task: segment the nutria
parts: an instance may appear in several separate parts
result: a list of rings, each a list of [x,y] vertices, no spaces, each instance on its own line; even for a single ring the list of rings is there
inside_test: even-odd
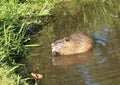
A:
[[[81,32],[76,32],[74,33],[68,37],[62,38],[55,41],[51,44],[52,50],[52,54],[55,55],[69,55],[83,53],[89,51],[92,47],[93,46],[92,43],[92,39],[88,36]]]

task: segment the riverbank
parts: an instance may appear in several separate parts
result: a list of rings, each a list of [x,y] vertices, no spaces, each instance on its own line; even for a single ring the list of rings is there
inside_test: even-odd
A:
[[[8,0],[10,1],[5,0],[1,0],[0,3],[0,13],[1,11],[0,18],[0,57],[0,73],[1,79],[0,81],[2,85],[29,85],[29,82],[26,82],[31,79],[32,79],[30,73],[28,73],[28,72],[25,65],[21,63],[26,60],[25,59],[27,54],[27,50],[29,46],[35,46],[33,45],[26,45],[26,41],[27,43],[30,39],[30,36],[36,34],[37,32],[38,31],[42,29],[42,25],[45,24],[41,19],[44,16],[51,16],[50,11],[54,6],[55,3],[51,0]]]

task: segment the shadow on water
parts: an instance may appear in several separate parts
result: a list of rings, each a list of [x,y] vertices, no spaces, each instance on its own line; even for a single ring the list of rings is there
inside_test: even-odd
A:
[[[67,2],[60,4],[55,7],[54,12],[56,15],[57,20],[51,25],[42,30],[38,36],[32,39],[31,43],[39,43],[41,47],[32,47],[29,54],[30,58],[28,59],[27,64],[29,71],[32,72],[40,73],[44,75],[43,79],[38,82],[41,85],[119,85],[120,81],[120,37],[119,39],[120,33],[120,19],[119,12],[117,8],[111,8],[111,13],[109,10],[109,13],[107,17],[100,16],[102,11],[98,11],[98,14],[95,10],[99,10],[99,7],[95,8],[94,7],[98,6],[90,2],[86,4],[82,2],[82,5],[85,5],[83,9],[78,9],[82,7],[78,1],[77,3],[77,0],[72,1],[74,2]],[[58,38],[59,37],[64,37],[71,34],[72,33],[76,31],[82,31],[86,33],[93,38],[94,42],[94,48],[89,52],[82,54],[72,56],[68,56],[54,57],[51,54],[51,48],[50,46],[54,39]],[[104,0],[107,2],[104,4],[107,4],[109,0]],[[85,8],[85,12],[84,12],[80,10],[84,10]],[[109,19],[108,20],[109,17],[113,17]],[[95,17],[95,13],[97,13],[96,15]],[[113,11],[113,16],[112,14]]]

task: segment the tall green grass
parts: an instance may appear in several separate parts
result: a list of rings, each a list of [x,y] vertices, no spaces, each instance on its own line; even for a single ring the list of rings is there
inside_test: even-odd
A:
[[[26,3],[24,0],[24,3],[18,2],[21,0],[1,0],[0,7],[0,13],[1,11],[0,16],[1,16],[0,18],[0,22],[1,22],[0,26],[3,26],[3,23],[6,22],[6,25],[13,24],[15,25],[13,26],[19,26],[20,28],[21,24],[21,23],[26,22],[24,21],[31,22],[36,21],[40,21],[41,17],[41,16],[50,15],[50,12],[49,11],[53,8],[54,4],[52,0],[26,0]]]
[[[16,60],[19,61],[16,59],[21,59],[18,57],[22,57],[25,56],[25,48],[23,44],[22,43],[26,40],[25,38],[25,34],[24,23],[21,27],[18,32],[15,32],[12,26],[8,26],[8,28],[5,23],[4,26],[3,31],[1,31],[0,44],[0,79],[1,77],[0,81],[2,85],[18,85],[22,84],[23,85],[27,85],[26,81],[22,79],[23,78],[19,76],[21,75],[17,75],[20,74],[21,74],[21,72],[20,70],[19,70],[20,72],[16,72],[19,73],[17,74],[14,72],[16,71],[19,69],[20,69],[20,67],[24,68],[24,66],[20,66],[20,64],[18,64],[15,62]],[[25,68],[23,72],[22,70],[23,73],[24,72],[23,76],[25,74],[25,70],[26,70]]]
[[[27,82],[26,84],[26,80],[21,78],[20,76],[15,73],[15,71],[19,66],[20,65],[13,66],[11,67],[4,63],[4,64],[0,62],[0,84],[3,85],[29,85]]]
[[[50,15],[50,11],[53,7],[54,6],[54,2],[51,0],[1,0],[0,3],[0,84],[3,85],[28,85],[28,82],[27,84],[26,79],[22,79],[27,77],[26,73],[27,73],[26,69],[23,64],[21,67],[20,61],[21,59],[25,59],[25,57],[27,52],[26,48],[29,45],[25,46],[25,44],[29,38],[28,36],[27,38],[26,32],[28,28],[27,27],[28,23],[34,22],[41,21],[41,17],[43,16]]]

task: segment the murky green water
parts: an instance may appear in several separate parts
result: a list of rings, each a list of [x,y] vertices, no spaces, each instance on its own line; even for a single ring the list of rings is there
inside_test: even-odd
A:
[[[82,6],[80,6],[79,0],[74,0],[76,1],[72,2],[63,3],[58,6],[57,5],[55,10],[54,8],[54,12],[56,15],[57,20],[52,24],[41,31],[39,35],[36,37],[32,39],[34,40],[30,43],[39,43],[41,47],[32,47],[30,51],[29,57],[27,64],[28,68],[31,72],[40,73],[44,75],[43,79],[38,82],[41,85],[119,85],[120,83],[120,31],[120,18],[118,8],[111,8],[111,11],[106,18],[99,13],[95,17],[94,11],[95,13],[94,9],[96,10],[100,10],[98,6],[98,8],[94,8],[93,4],[90,2],[91,4],[84,8],[85,13],[84,11],[80,9]],[[95,43],[93,49],[89,52],[83,54],[71,56],[57,57],[53,57],[51,54],[51,48],[50,46],[54,39],[66,36],[77,31],[82,31],[86,33],[93,38],[93,39]],[[103,11],[98,11],[101,12]]]

